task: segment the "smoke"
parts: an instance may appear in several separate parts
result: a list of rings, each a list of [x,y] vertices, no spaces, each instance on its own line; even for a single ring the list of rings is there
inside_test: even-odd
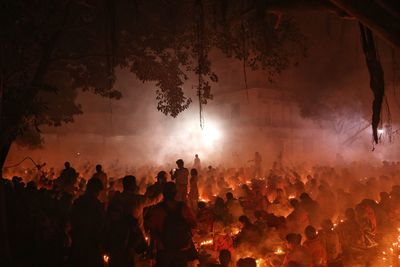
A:
[[[343,20],[327,14],[302,12],[294,15],[301,29],[308,39],[308,54],[297,67],[289,69],[271,83],[265,73],[247,71],[248,90],[244,82],[242,62],[224,58],[218,52],[210,55],[215,71],[219,76],[219,83],[213,86],[214,99],[205,108],[205,127],[201,130],[199,120],[199,110],[191,80],[185,86],[185,91],[194,101],[190,107],[176,118],[167,117],[156,110],[155,85],[139,83],[128,71],[120,70],[116,86],[124,94],[121,100],[109,100],[87,93],[80,93],[76,101],[82,105],[84,114],[76,117],[75,122],[61,127],[43,129],[45,140],[44,149],[34,151],[21,149],[14,146],[8,160],[8,164],[15,162],[27,155],[31,155],[40,161],[61,167],[63,161],[69,160],[74,164],[82,164],[88,161],[125,166],[158,165],[174,168],[176,159],[183,158],[190,168],[195,153],[199,155],[205,165],[223,165],[228,167],[250,165],[255,151],[260,151],[267,170],[275,160],[281,160],[288,164],[308,161],[316,163],[365,160],[369,161],[394,160],[398,158],[396,136],[387,136],[388,130],[381,133],[382,143],[373,150],[369,125],[371,113],[372,94],[369,88],[369,77],[360,45],[356,21]],[[391,67],[391,50],[380,40],[379,46],[387,80],[392,81]],[[391,119],[395,122],[399,120],[399,109],[394,98],[388,96]],[[389,81],[387,95],[391,96],[393,86]],[[384,109],[383,120],[387,122],[389,113]],[[393,131],[398,126],[394,122]]]

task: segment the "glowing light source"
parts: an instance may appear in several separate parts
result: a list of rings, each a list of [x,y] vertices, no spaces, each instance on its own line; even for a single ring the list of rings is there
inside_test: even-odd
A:
[[[381,128],[382,129],[378,129],[377,131],[378,135],[379,133],[380,135],[385,133],[385,130]]]
[[[105,264],[106,262],[106,265],[109,261],[109,256],[105,254],[104,256],[103,254],[103,260]]]
[[[206,124],[203,129],[202,132],[203,141],[207,144],[212,145],[216,140],[220,139],[222,135],[219,129],[212,124]]]
[[[282,248],[278,247],[274,252],[274,254],[279,255],[284,255],[285,253]]]
[[[201,246],[213,245],[213,240],[211,239],[207,240],[206,240],[200,243]]]

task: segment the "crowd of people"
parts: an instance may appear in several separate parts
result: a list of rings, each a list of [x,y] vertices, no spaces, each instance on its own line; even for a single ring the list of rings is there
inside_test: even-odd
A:
[[[62,171],[57,175],[42,171],[40,175],[16,176],[2,180],[6,195],[6,216],[13,266],[51,266],[82,267],[99,266],[122,267],[145,266],[175,267],[188,266],[236,266],[240,267],[285,266],[327,267],[346,266],[398,266],[400,247],[394,244],[399,237],[400,214],[400,164],[385,162],[379,166],[357,163],[338,166],[307,166],[303,164],[287,167],[276,161],[271,168],[263,170],[261,154],[256,153],[251,167],[229,168],[203,166],[197,154],[190,169],[186,168],[183,159],[176,160],[176,168],[168,171],[147,167],[144,173],[137,174],[140,179],[130,174],[118,179],[110,178],[101,165],[95,165],[92,174],[82,175],[66,162]]]

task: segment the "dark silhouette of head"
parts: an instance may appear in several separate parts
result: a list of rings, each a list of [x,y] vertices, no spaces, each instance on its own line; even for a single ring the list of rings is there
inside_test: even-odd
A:
[[[178,159],[176,162],[176,163],[178,167],[179,168],[183,168],[184,166],[184,161],[182,159]]]
[[[193,168],[192,170],[191,168],[190,175],[196,177],[198,176],[198,172],[197,169]]]
[[[198,154],[195,154],[195,158],[198,158]]]
[[[176,187],[175,183],[171,182],[167,182],[165,185],[163,190],[163,194],[164,200],[169,201],[175,200],[175,197],[177,193]]]
[[[123,184],[123,191],[131,192],[136,190],[136,177],[132,175],[128,175],[124,177],[122,182]]]
[[[301,244],[301,240],[302,238],[300,234],[294,233],[289,233],[286,237],[287,242],[291,245],[299,245]]]
[[[98,164],[97,166],[96,164],[96,170],[97,172],[101,172],[102,170],[102,165]]]
[[[165,183],[167,179],[166,175],[168,174],[164,171],[160,171],[157,175],[157,181],[161,183]]]
[[[224,266],[229,266],[229,265],[231,261],[232,255],[231,257],[231,252],[229,250],[225,249],[224,249],[220,251],[219,256],[219,260],[221,265]]]
[[[239,218],[239,223],[240,221],[243,225],[247,225],[250,224],[250,221],[248,217],[244,215],[241,215]]]
[[[64,165],[66,169],[70,168],[71,164],[70,166],[70,161],[69,163],[68,161],[64,163]]]
[[[229,192],[227,193],[226,194],[226,199],[229,200],[233,200],[234,198],[233,193]]]
[[[305,235],[307,239],[312,240],[317,238],[317,232],[315,228],[312,226],[310,225],[305,228]]]
[[[310,196],[306,193],[302,193],[300,196],[300,200],[304,202],[306,202],[312,200]]]
[[[291,198],[289,202],[290,204],[293,208],[297,208],[299,205],[299,201],[297,199],[293,198],[292,200]]]

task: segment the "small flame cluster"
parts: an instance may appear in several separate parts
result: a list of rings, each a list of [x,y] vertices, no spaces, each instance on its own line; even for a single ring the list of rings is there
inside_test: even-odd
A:
[[[199,244],[202,246],[206,246],[213,245],[213,239],[209,239],[204,241],[203,241]]]
[[[105,254],[104,256],[103,254],[103,260],[106,265],[107,266],[109,262],[109,256]]]
[[[397,236],[396,241],[391,244],[391,247],[389,247],[388,251],[382,251],[382,261],[388,264],[389,267],[396,266],[398,266],[400,261],[400,228],[397,228]]]

